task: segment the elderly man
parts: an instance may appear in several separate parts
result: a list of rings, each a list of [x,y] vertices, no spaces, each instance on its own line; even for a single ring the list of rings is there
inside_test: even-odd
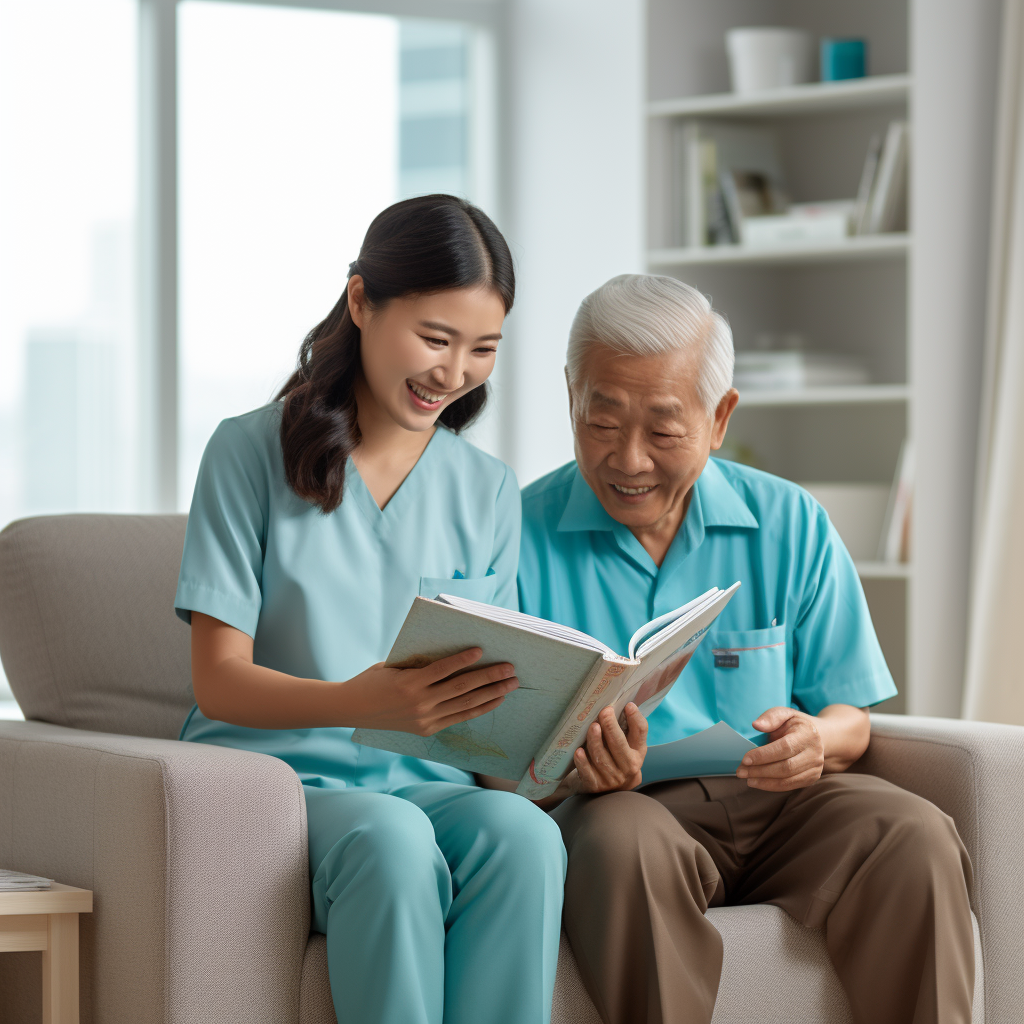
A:
[[[740,732],[766,741],[746,756],[735,777],[687,779],[639,788],[647,722],[630,706],[625,736],[607,708],[552,803],[569,855],[564,922],[586,985],[606,1024],[711,1021],[721,971],[722,939],[703,914],[710,905],[770,902],[809,927],[820,928],[858,1024],[969,1022],[973,984],[973,941],[968,892],[972,866],[951,820],[931,803],[876,778],[844,772],[865,752],[871,731],[867,707],[895,694],[851,559],[821,507],[799,486],[708,454],[721,446],[739,395],[732,387],[733,351],[730,329],[701,293],[669,277],[620,276],[585,299],[570,331],[567,371],[576,460],[526,488],[519,581],[522,610],[586,631],[622,652],[636,627],[713,587],[743,583],[668,697],[651,716],[646,743],[670,742],[724,720]]]

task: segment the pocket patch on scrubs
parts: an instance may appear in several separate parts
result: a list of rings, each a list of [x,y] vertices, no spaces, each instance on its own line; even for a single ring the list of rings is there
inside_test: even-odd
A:
[[[487,575],[475,578],[463,576],[459,578],[420,577],[419,596],[434,599],[440,594],[444,593],[488,604],[493,603],[497,591],[498,575],[492,571]]]
[[[739,654],[724,654],[714,653],[714,668],[740,668]]]

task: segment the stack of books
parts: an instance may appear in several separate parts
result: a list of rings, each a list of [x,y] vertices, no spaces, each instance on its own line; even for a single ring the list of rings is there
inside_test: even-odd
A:
[[[861,386],[869,382],[869,374],[863,362],[852,356],[833,353],[795,350],[791,351],[740,351],[735,353],[734,386],[739,390],[794,390],[816,387]]]
[[[28,891],[45,890],[51,887],[53,880],[46,878],[23,873],[7,869],[0,869],[0,891]]]

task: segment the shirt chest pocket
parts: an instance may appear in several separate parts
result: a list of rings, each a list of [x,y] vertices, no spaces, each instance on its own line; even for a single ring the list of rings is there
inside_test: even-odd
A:
[[[763,738],[763,734],[752,728],[751,722],[771,707],[789,705],[787,681],[787,645],[784,625],[778,625],[766,629],[742,631],[714,631],[708,638],[714,665],[713,671],[718,717],[748,738]]]
[[[441,593],[489,604],[494,602],[499,578],[492,570],[488,575],[477,578],[455,578],[421,577],[419,585],[419,596],[434,599]]]

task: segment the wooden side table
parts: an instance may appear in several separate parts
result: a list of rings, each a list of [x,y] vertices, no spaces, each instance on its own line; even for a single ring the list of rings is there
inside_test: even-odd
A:
[[[92,891],[54,883],[49,890],[0,892],[0,952],[41,950],[42,954],[42,1024],[79,1024],[79,913],[92,912]]]

